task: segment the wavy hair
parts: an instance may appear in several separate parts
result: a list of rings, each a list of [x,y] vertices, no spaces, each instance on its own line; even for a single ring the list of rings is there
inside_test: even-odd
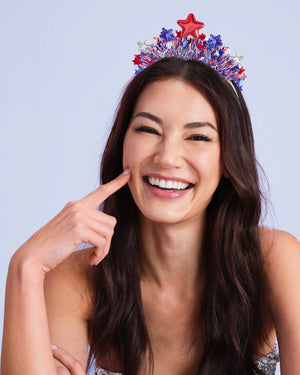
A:
[[[146,86],[152,82],[175,77],[193,86],[208,100],[215,112],[218,123],[224,173],[210,203],[206,211],[206,223],[203,246],[203,261],[205,269],[205,281],[199,312],[199,324],[204,345],[204,351],[199,357],[197,375],[229,374],[234,375],[262,374],[254,361],[259,344],[266,340],[264,329],[265,312],[263,311],[266,282],[263,269],[263,261],[258,226],[261,214],[261,200],[251,123],[248,111],[242,95],[234,83],[231,85],[210,67],[200,61],[186,60],[179,58],[165,58],[155,63],[138,74],[130,81],[125,90],[116,113],[115,120],[104,151],[101,166],[101,183],[106,183],[122,172],[122,154],[124,137],[132,116],[137,99]],[[151,342],[143,309],[140,285],[139,227],[138,210],[127,185],[103,202],[103,212],[116,217],[117,222],[109,254],[93,271],[92,278],[94,293],[94,314],[90,324],[90,350],[87,368],[90,368],[93,355],[96,361],[104,357],[122,364],[123,375],[136,375],[148,351],[151,374],[154,362],[151,346]]]

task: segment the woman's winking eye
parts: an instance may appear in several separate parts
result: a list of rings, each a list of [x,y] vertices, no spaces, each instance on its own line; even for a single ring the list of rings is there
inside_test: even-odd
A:
[[[144,132],[157,135],[160,135],[157,130],[151,127],[147,126],[137,126],[139,127],[135,127],[134,130],[136,132]],[[208,136],[200,134],[196,134],[188,137],[187,140],[202,141],[209,142],[212,140]]]
[[[146,126],[139,126],[134,128],[134,130],[137,132],[145,132],[153,134],[155,134],[159,135],[159,133],[153,128]]]

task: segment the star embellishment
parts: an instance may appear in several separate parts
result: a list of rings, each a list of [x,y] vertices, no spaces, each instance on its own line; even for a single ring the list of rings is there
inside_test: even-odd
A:
[[[234,55],[232,57],[235,61],[237,64],[242,65],[241,62],[244,57],[243,56],[239,56],[236,51],[235,51]]]
[[[142,41],[144,42],[140,42],[136,43],[138,44],[138,51],[143,51],[149,46],[146,44],[146,40]]]
[[[194,14],[190,13],[187,18],[186,20],[179,20],[177,21],[178,25],[182,28],[182,32],[181,36],[184,37],[191,35],[197,38],[199,37],[199,32],[197,31],[201,29],[205,26],[204,23],[200,22],[196,20]]]
[[[131,61],[135,64],[133,65],[139,65],[141,61],[141,56],[139,55],[135,55],[135,56],[134,60]]]

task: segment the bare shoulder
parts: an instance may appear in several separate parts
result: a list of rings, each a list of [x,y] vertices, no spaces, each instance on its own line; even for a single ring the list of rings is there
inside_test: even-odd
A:
[[[284,231],[261,228],[261,238],[262,250],[265,262],[265,271],[267,279],[269,294],[269,302],[279,344],[281,363],[281,369],[282,373],[295,374],[299,374],[300,362],[300,260],[300,243],[294,236]]]
[[[275,293],[278,288],[281,290],[288,289],[293,286],[293,281],[299,280],[299,286],[300,284],[300,275],[299,271],[300,263],[300,242],[294,236],[287,232],[274,229],[260,228],[260,235],[262,251],[264,259],[265,269],[271,292]]]
[[[260,237],[262,246],[262,250],[266,260],[271,259],[276,253],[276,256],[284,256],[284,254],[290,254],[292,252],[299,252],[300,246],[300,242],[291,234],[285,231],[275,229],[271,229],[264,227],[260,227]]]

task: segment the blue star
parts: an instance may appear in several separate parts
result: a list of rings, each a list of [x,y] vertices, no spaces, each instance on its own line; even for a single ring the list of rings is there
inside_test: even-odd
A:
[[[215,35],[210,34],[210,38],[207,41],[208,44],[210,48],[214,48],[215,49],[222,46],[222,44],[221,35],[213,36]]]
[[[173,34],[173,30],[171,29],[168,30],[164,28],[162,28],[162,30],[160,34],[160,38],[161,38],[167,42],[171,41],[171,40],[175,39],[175,35]]]

